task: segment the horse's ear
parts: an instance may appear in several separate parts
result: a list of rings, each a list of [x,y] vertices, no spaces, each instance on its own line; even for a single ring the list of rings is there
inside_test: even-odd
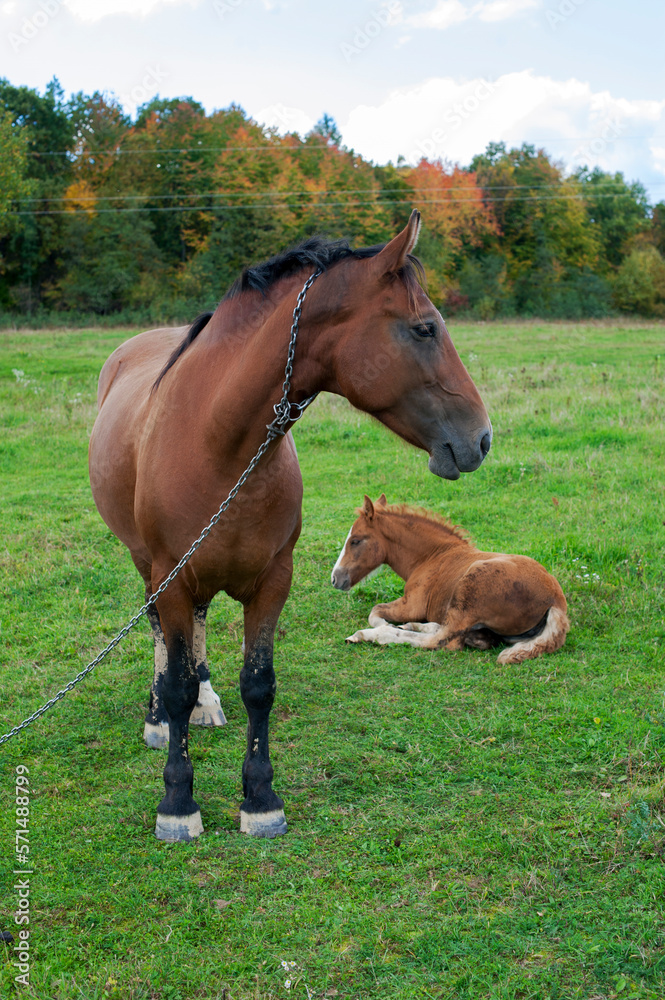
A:
[[[365,495],[362,510],[362,514],[367,518],[371,520],[374,515],[374,506],[369,496]]]
[[[382,507],[387,505],[387,499],[385,493],[382,493],[380,497],[378,499],[376,503],[376,506],[382,506]]]
[[[421,216],[419,211],[414,209],[405,228],[384,247],[376,257],[372,258],[372,265],[377,276],[394,273],[400,269],[415,246],[418,238],[421,222]]]

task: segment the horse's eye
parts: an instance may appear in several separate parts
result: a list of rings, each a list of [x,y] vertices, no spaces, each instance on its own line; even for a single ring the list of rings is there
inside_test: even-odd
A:
[[[419,339],[435,338],[437,331],[436,323],[431,322],[429,323],[419,324],[413,327],[412,326],[412,331]]]
[[[351,547],[354,547],[359,545],[361,541],[361,539],[356,538],[352,538],[349,543]]]

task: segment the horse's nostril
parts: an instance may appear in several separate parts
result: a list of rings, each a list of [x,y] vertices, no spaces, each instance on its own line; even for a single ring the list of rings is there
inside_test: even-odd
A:
[[[487,431],[483,436],[480,442],[480,448],[484,459],[490,449],[491,445],[491,434]]]

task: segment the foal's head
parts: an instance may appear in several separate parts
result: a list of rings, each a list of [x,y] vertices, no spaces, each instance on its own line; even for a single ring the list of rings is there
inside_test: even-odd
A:
[[[365,495],[363,506],[347,537],[345,544],[332,571],[331,581],[335,588],[345,591],[349,590],[385,561],[386,553],[386,543],[379,529],[377,512],[386,506],[386,496],[382,494],[375,506],[369,497]]]

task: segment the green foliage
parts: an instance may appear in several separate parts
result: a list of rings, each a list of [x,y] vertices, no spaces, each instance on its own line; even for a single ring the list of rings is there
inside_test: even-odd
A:
[[[597,167],[592,170],[584,167],[575,174],[582,187],[586,211],[593,233],[601,248],[600,265],[605,271],[619,266],[636,236],[648,229],[648,202],[644,187],[638,182],[628,184],[620,172],[609,174]]]
[[[342,144],[342,137],[336,122],[334,118],[325,112],[322,117],[317,122],[313,128],[312,133],[323,137],[328,143],[340,147]]]
[[[77,310],[107,315],[142,299],[141,292],[150,287],[151,276],[157,277],[160,269],[160,254],[153,240],[151,223],[145,215],[76,214],[65,218],[63,233],[65,239],[61,275],[45,295],[46,300],[58,309]]]
[[[142,623],[84,683],[1,751],[2,930],[13,930],[16,765],[28,766],[32,790],[30,808],[32,965],[29,990],[16,985],[11,946],[0,946],[0,995],[55,1000],[276,1000],[282,998],[489,1000],[661,1000],[665,992],[662,932],[665,574],[663,535],[665,383],[662,324],[627,320],[619,325],[514,323],[456,325],[454,341],[486,401],[496,433],[492,449],[480,470],[453,483],[429,475],[425,457],[335,396],[321,396],[295,430],[305,487],[303,534],[295,552],[294,583],[276,642],[277,696],[270,723],[276,788],[285,800],[290,832],[270,843],[241,837],[237,829],[246,718],[237,687],[243,619],[238,605],[220,595],[209,614],[208,655],[229,724],[225,729],[193,731],[194,788],[207,832],[194,844],[164,845],[152,836],[165,756],[142,746],[141,733],[151,675],[150,630]],[[99,367],[130,331],[5,332],[0,339],[0,474],[2,484],[0,574],[0,733],[27,716],[80,670],[143,602],[139,578],[123,545],[103,526],[90,495],[85,461]],[[362,626],[373,603],[397,598],[403,584],[385,571],[345,595],[331,589],[328,575],[365,491],[375,498],[384,490],[390,500],[421,504],[462,524],[482,548],[531,554],[558,577],[568,598],[572,630],[557,654],[501,669],[493,652],[430,653],[409,648],[344,645],[344,637]]]
[[[636,248],[624,259],[617,272],[614,282],[614,296],[617,306],[621,311],[638,313],[647,316],[665,316],[665,260],[654,246],[645,245]]]
[[[19,129],[13,122],[11,115],[0,106],[0,234],[6,232],[7,226],[6,214],[12,202],[16,199],[24,199],[30,194],[31,186],[27,176],[27,133]]]
[[[459,285],[461,293],[467,297],[472,311],[485,320],[514,312],[514,302],[506,282],[506,261],[497,253],[474,259],[470,258],[464,263],[459,274]]]
[[[665,256],[665,200],[655,205],[652,214],[652,238],[654,244],[661,254]]]
[[[645,309],[658,316],[660,293],[648,294],[630,277],[633,263],[617,274],[635,248],[648,242],[663,254],[662,205],[650,209],[642,185],[587,167],[568,177],[543,149],[492,143],[465,168],[424,158],[416,167],[371,164],[344,146],[335,120],[325,112],[305,139],[261,127],[236,104],[210,114],[192,97],[150,100],[130,119],[113,97],[102,93],[65,95],[55,78],[42,93],[0,79],[0,306],[5,322],[41,322],[46,315],[80,324],[89,314],[144,317],[185,322],[204,308],[212,307],[242,268],[316,232],[366,245],[382,244],[403,227],[413,206],[423,209],[423,230],[418,248],[433,301],[445,309],[464,310],[483,319],[514,314],[570,318],[608,316],[612,306],[611,288],[624,309]],[[136,229],[136,255],[131,255],[131,230]]]

